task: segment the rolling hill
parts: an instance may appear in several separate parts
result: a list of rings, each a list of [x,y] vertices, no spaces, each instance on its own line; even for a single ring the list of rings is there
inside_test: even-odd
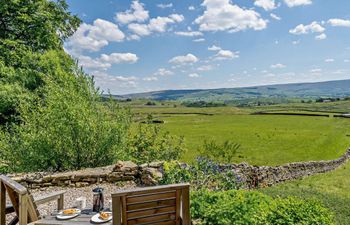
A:
[[[224,101],[245,99],[254,98],[308,98],[331,97],[341,97],[350,96],[350,79],[348,80],[342,80],[311,83],[303,83],[283,84],[260,86],[237,88],[204,89],[184,90],[169,90],[141,93],[131,94],[120,96],[114,96],[118,98],[145,99],[156,100],[171,100],[194,101],[202,100],[219,101]]]

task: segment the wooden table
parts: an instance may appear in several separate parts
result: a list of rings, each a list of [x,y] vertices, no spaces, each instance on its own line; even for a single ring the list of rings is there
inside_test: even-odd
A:
[[[96,214],[95,212],[92,212],[92,210],[82,210],[81,215],[78,216],[72,219],[66,220],[58,220],[56,219],[56,215],[53,214],[53,215],[44,216],[43,219],[40,220],[32,223],[29,225],[88,225],[95,224],[90,221],[92,216]],[[105,223],[101,224],[103,225],[112,225],[112,221],[109,222]]]

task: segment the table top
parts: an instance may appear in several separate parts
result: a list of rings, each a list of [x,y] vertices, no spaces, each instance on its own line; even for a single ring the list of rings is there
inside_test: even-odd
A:
[[[72,219],[66,220],[60,220],[56,219],[56,215],[54,214],[46,216],[45,216],[40,220],[33,223],[31,224],[36,225],[74,225],[72,224],[79,225],[88,225],[95,224],[91,222],[91,217],[96,214],[96,212],[92,212],[92,210],[82,210],[81,215],[78,216]],[[103,223],[101,224],[105,225],[112,225],[112,221],[109,222]]]

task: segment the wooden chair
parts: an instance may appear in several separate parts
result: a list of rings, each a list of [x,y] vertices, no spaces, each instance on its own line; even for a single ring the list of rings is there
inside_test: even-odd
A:
[[[191,225],[190,218],[189,184],[176,184],[172,185],[168,185],[127,190],[122,190],[116,193],[112,194],[113,225]]]
[[[51,194],[47,196],[41,196],[40,198],[34,199],[26,188],[20,184],[3,175],[0,175],[0,225],[5,225],[6,221],[6,215],[15,211],[16,215],[12,221],[7,225],[14,225],[18,223],[21,225],[27,225],[28,223],[36,221],[40,219],[40,215],[37,209],[37,205],[38,205],[57,200],[58,206],[58,210],[64,209],[63,208],[64,197],[63,196],[65,192],[63,191]],[[6,206],[6,191],[12,204],[13,205]]]

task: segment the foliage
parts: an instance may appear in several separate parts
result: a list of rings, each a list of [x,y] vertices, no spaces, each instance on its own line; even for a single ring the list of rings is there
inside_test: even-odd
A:
[[[163,168],[163,177],[160,183],[163,184],[181,183],[186,182],[191,182],[192,188],[199,189],[207,188],[213,190],[228,190],[237,189],[240,187],[241,183],[240,177],[232,172],[232,171],[221,168],[219,164],[205,158],[199,157],[196,162],[191,165],[183,164],[176,162],[165,162]]]
[[[94,88],[93,80],[87,78],[83,71],[76,71],[76,76],[72,76],[63,72],[54,78],[48,77],[44,78],[46,85],[39,91],[44,94],[45,99],[38,96],[29,101],[21,102],[19,110],[21,123],[1,132],[1,138],[5,152],[5,158],[11,171],[63,170],[106,165],[112,163],[123,156],[126,143],[126,138],[130,120],[129,113],[115,105],[112,101],[103,105],[99,101],[101,96]]]
[[[140,123],[135,131],[130,134],[127,148],[126,153],[127,158],[135,162],[139,163],[143,163],[161,160],[167,161],[180,159],[182,155],[186,150],[183,143],[183,138],[174,136],[167,132],[162,131],[160,126],[154,125],[147,123],[144,124]]]
[[[64,40],[73,34],[80,24],[80,20],[78,17],[71,15],[68,11],[68,6],[64,0],[53,1],[43,0],[7,0],[0,2],[0,44],[1,48],[0,59],[5,60],[9,63],[20,63],[17,61],[13,62],[5,57],[21,45],[32,51],[44,51],[56,49],[62,49],[62,45]]]
[[[199,152],[200,155],[212,160],[215,160],[224,163],[232,163],[235,156],[240,147],[241,147],[240,144],[234,143],[231,141],[226,140],[221,144],[219,144],[214,140],[209,141],[205,140],[203,145]]]
[[[195,101],[191,102],[184,102],[181,104],[187,107],[197,107],[201,108],[206,107],[219,107],[226,106],[226,104],[225,103],[217,102],[198,101]]]
[[[203,190],[192,193],[191,200],[191,214],[194,219],[199,219],[201,225],[217,224],[224,225],[244,224],[255,225],[273,225],[302,224],[306,225],[310,224],[334,224],[332,214],[319,203],[315,201],[305,201],[295,198],[289,198],[285,199],[279,198],[274,199],[258,192],[241,190],[237,191],[214,192]]]
[[[268,224],[278,225],[287,224],[334,224],[333,216],[328,209],[325,208],[320,202],[312,200],[307,200],[307,201],[290,197],[285,199],[279,198],[275,199],[274,204],[270,204],[270,211],[267,216],[266,220],[268,221]]]
[[[44,85],[43,78],[47,76],[54,76],[59,65],[55,64],[48,65],[48,62],[54,62],[46,59],[50,58],[49,52],[53,55],[60,55],[61,59],[58,63],[65,72],[73,73],[74,66],[74,62],[63,50],[63,41],[75,32],[81,22],[77,17],[68,12],[68,6],[64,0],[53,1],[43,0],[9,0],[7,1],[0,1],[0,102],[0,125],[4,125],[8,123],[18,122],[18,107],[20,102],[31,98],[35,95],[42,95],[37,89]]]
[[[288,181],[278,185],[267,188],[261,189],[259,191],[265,194],[273,197],[280,196],[284,198],[290,196],[294,196],[303,199],[316,199],[322,202],[325,206],[333,211],[335,215],[336,224],[341,225],[348,225],[350,220],[350,204],[349,206],[350,198],[350,179],[347,178],[350,176],[350,161],[347,164],[333,171],[327,173],[315,175],[299,180]]]
[[[147,106],[154,106],[157,104],[153,101],[148,101],[148,102],[144,104]]]
[[[93,80],[79,69],[75,61],[63,49],[63,41],[73,34],[80,24],[80,20],[68,11],[68,6],[64,0],[53,1],[47,0],[9,0],[0,2],[0,141],[1,153],[0,170],[5,172],[78,169],[83,167],[98,166],[109,164],[125,156],[126,139],[130,121],[130,113],[116,105],[111,101],[102,101],[99,91],[95,89]]]

